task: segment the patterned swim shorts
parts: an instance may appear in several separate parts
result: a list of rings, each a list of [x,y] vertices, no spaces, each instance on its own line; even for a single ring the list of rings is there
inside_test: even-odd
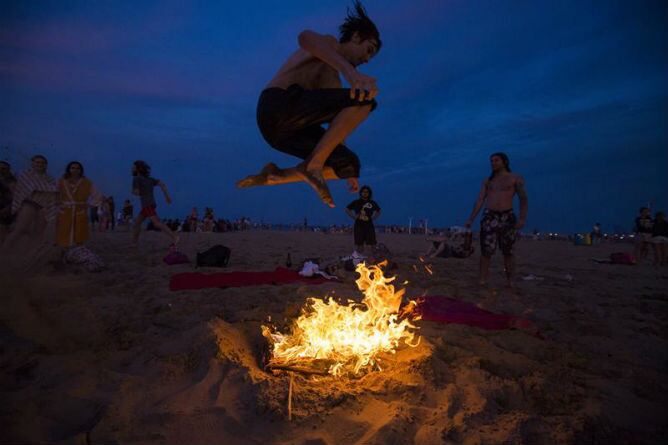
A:
[[[491,256],[495,253],[497,242],[501,251],[504,256],[512,255],[512,251],[513,245],[516,239],[516,228],[515,230],[516,218],[512,209],[504,211],[494,211],[486,209],[481,220],[480,240],[481,246],[481,253],[486,256]]]

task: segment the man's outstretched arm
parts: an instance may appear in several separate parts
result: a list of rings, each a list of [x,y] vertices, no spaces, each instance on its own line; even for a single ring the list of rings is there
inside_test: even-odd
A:
[[[171,204],[172,201],[170,196],[168,192],[166,184],[161,181],[159,181],[157,185],[160,187],[163,192],[165,199],[168,204]]]
[[[475,219],[478,213],[482,207],[485,201],[487,192],[487,180],[484,180],[480,192],[477,199],[475,203],[471,214],[465,224],[466,227],[470,227]]]
[[[354,90],[366,91],[368,94],[359,94],[359,101],[373,99],[377,95],[378,91],[375,78],[363,74],[356,70],[354,66],[347,61],[337,50],[339,44],[334,36],[328,35],[323,35],[309,30],[305,30],[300,33],[298,37],[299,46],[310,54],[326,63],[341,73],[351,86],[351,97],[354,97]]]

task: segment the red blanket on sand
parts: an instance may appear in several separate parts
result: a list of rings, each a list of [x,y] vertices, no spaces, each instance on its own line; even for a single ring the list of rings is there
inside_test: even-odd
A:
[[[171,291],[182,290],[192,290],[208,288],[217,288],[251,286],[260,285],[278,285],[296,282],[303,282],[311,284],[319,284],[330,281],[319,275],[312,277],[303,277],[296,271],[280,267],[273,271],[259,272],[239,272],[201,273],[182,273],[173,275],[170,280],[169,287]]]
[[[417,299],[418,304],[416,308],[416,312],[421,315],[423,320],[432,321],[442,323],[464,324],[489,330],[516,329],[520,329],[528,332],[535,336],[542,338],[539,332],[535,326],[530,320],[512,315],[498,314],[479,308],[475,304],[443,296],[425,296]]]

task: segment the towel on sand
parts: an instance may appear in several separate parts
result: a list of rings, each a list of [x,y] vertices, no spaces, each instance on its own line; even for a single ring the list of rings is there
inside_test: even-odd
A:
[[[425,296],[417,299],[416,313],[420,314],[423,320],[432,321],[442,323],[464,324],[488,330],[519,329],[526,331],[537,337],[542,338],[538,330],[531,321],[514,315],[498,314],[479,308],[475,304],[443,296]]]
[[[192,290],[208,288],[217,288],[251,286],[260,285],[276,285],[287,284],[295,282],[302,282],[312,284],[319,284],[330,281],[320,276],[310,277],[303,277],[296,271],[280,267],[273,271],[257,272],[224,272],[205,274],[207,273],[181,273],[173,275],[170,280],[169,287],[171,291],[182,290]]]

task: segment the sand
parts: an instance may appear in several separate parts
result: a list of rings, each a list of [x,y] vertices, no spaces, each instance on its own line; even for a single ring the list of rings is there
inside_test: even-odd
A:
[[[465,260],[441,259],[433,261],[434,276],[412,267],[429,245],[421,236],[379,235],[396,257],[398,282],[408,280],[407,295],[444,295],[476,303],[492,311],[525,316],[534,322],[545,339],[517,330],[487,331],[467,326],[418,321],[422,342],[417,348],[404,348],[384,361],[386,368],[357,379],[295,375],[291,422],[287,418],[288,373],[273,375],[261,369],[261,356],[265,343],[259,328],[268,315],[278,322],[294,318],[307,297],[333,295],[361,300],[351,272],[343,282],[169,292],[168,284],[171,274],[193,270],[191,265],[166,266],[162,261],[168,242],[164,235],[145,232],[136,251],[131,248],[128,232],[95,233],[89,245],[109,264],[104,272],[92,273],[53,262],[58,253],[46,253],[29,269],[19,260],[4,258],[0,281],[2,308],[0,317],[1,367],[0,443],[136,444],[585,444],[668,443],[666,406],[668,399],[668,271],[656,271],[650,266],[622,266],[593,263],[590,258],[606,258],[611,252],[631,249],[626,243],[581,248],[562,241],[521,241],[517,246],[519,275],[537,275],[541,280],[519,281],[516,294],[502,288],[501,257],[495,256],[490,291],[476,286],[477,254]],[[330,259],[351,253],[352,236],[291,232],[253,231],[221,234],[182,234],[182,250],[193,259],[196,251],[218,243],[232,248],[231,270],[270,270],[284,263],[289,251],[294,263],[309,256]]]

